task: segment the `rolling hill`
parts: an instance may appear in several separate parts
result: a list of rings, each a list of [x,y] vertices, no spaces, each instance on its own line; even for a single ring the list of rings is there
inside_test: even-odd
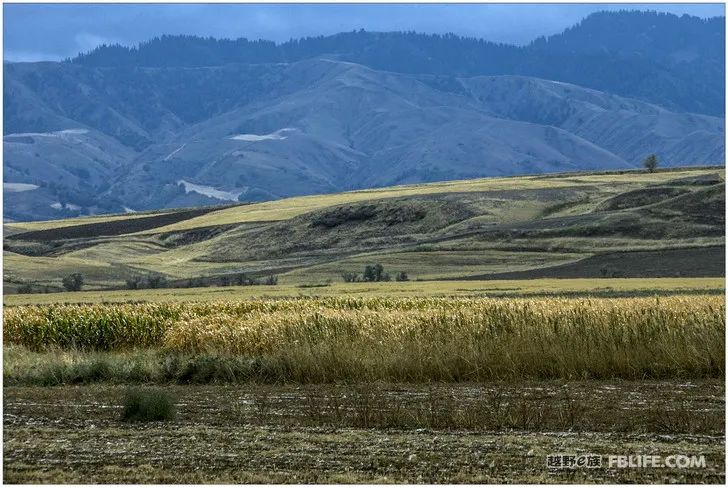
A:
[[[532,278],[697,277],[724,276],[725,190],[724,169],[714,167],[643,172],[605,172],[480,179],[404,186],[293,198],[276,201],[211,208],[40,222],[6,224],[4,281],[7,293],[26,285],[35,290],[59,290],[62,277],[76,271],[83,274],[89,289],[118,289],[134,278],[164,277],[172,287],[233,284],[241,274],[256,280],[278,275],[280,286],[317,285],[340,281],[343,273],[360,273],[366,264],[380,263],[390,272],[406,271],[415,280],[522,279]]]

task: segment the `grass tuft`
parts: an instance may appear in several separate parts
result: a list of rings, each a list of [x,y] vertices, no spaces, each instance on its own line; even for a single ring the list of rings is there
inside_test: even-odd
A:
[[[166,392],[156,389],[132,389],[127,392],[124,401],[124,407],[122,413],[122,421],[131,422],[170,421],[174,419],[176,414],[175,408],[172,399]]]

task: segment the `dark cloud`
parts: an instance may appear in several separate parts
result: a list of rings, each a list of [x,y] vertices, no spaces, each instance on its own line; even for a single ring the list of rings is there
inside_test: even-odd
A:
[[[705,17],[724,15],[724,4],[449,4],[154,4],[4,4],[4,59],[32,61],[61,59],[104,43],[116,42],[131,45],[161,34],[192,34],[204,36],[262,38],[281,42],[293,38],[312,35],[328,34],[362,28],[373,31],[411,30],[432,33],[452,32],[499,42],[523,44],[538,36],[557,33],[594,11],[624,9],[654,10]]]

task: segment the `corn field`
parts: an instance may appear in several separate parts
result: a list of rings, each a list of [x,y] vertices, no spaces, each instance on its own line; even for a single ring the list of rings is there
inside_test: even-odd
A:
[[[691,296],[687,297],[604,299],[537,298],[519,299],[457,298],[352,298],[344,297],[205,303],[65,305],[8,307],[4,311],[4,343],[21,345],[35,351],[65,349],[119,352],[142,348],[156,348],[169,355],[224,357],[247,360],[248,366],[278,379],[303,382],[326,382],[351,380],[456,381],[522,378],[625,378],[724,377],[725,302],[721,296]]]

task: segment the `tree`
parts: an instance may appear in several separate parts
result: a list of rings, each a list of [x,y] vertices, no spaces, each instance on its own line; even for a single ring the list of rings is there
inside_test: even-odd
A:
[[[348,283],[353,282],[358,282],[359,280],[359,275],[355,273],[351,272],[343,272],[342,275],[343,280]]]
[[[388,272],[384,272],[383,266],[378,263],[377,264],[365,266],[364,272],[361,277],[361,280],[365,282],[383,282],[390,281],[391,278]],[[346,282],[356,282],[359,280],[357,274],[345,273],[342,276]]]
[[[79,273],[73,273],[68,276],[64,277],[62,281],[63,287],[68,291],[80,291],[83,285],[83,276]]]
[[[140,289],[142,286],[142,280],[141,278],[137,276],[126,280],[126,285],[127,289]]]
[[[363,281],[368,282],[373,282],[377,280],[377,274],[375,266],[371,265],[366,265],[365,268],[363,275]]]
[[[148,287],[152,289],[163,288],[167,286],[167,282],[165,276],[154,275],[147,278]]]
[[[650,154],[650,155],[646,157],[643,161],[643,166],[651,173],[655,171],[659,163],[657,158],[655,154]]]
[[[28,283],[27,283],[18,287],[17,293],[22,294],[30,294],[34,292],[34,290],[32,285]]]
[[[409,279],[408,275],[405,271],[401,271],[396,274],[395,279],[397,281],[408,281]]]

